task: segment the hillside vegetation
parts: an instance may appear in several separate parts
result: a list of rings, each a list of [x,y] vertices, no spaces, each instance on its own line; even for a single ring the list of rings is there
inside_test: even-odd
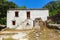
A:
[[[50,12],[49,15],[52,16],[56,15],[59,11],[60,13],[60,1],[56,0],[58,1],[53,1],[44,6],[43,8],[48,8]]]
[[[48,17],[52,20],[48,22],[51,23],[55,23],[60,24],[60,1],[58,0],[54,1],[53,1],[47,4],[44,8],[48,8],[50,12],[49,14],[50,16]]]

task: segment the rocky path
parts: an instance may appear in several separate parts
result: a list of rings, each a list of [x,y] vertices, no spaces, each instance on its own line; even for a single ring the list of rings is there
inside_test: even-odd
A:
[[[38,30],[34,29],[34,31],[31,31],[27,36],[28,39],[31,40],[60,40],[60,34],[57,30],[53,29],[49,29],[46,27],[45,27],[41,30],[42,29]]]

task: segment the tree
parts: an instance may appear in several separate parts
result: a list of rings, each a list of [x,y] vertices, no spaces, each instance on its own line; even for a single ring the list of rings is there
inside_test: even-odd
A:
[[[6,20],[7,10],[10,8],[17,8],[17,5],[15,3],[6,1],[7,0],[1,0],[0,3],[0,24],[6,24]]]
[[[50,16],[56,15],[57,12],[60,12],[60,1],[56,0],[58,1],[53,1],[49,3],[45,6],[42,8],[48,8],[50,11]]]
[[[26,7],[26,6],[22,6],[18,8],[25,9]]]

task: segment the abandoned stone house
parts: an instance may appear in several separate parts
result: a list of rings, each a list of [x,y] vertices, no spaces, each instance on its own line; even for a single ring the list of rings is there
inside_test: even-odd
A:
[[[7,10],[7,27],[10,28],[23,29],[32,29],[33,27],[37,27],[39,23],[40,20],[45,21],[46,21],[48,16],[49,16],[49,10],[45,9],[20,9],[16,8],[18,9],[11,9]]]

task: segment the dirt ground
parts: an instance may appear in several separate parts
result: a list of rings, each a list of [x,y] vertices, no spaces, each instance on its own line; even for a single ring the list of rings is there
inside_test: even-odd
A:
[[[32,29],[34,30],[30,32],[27,36],[28,39],[31,40],[60,40],[60,35],[59,31],[58,31],[55,29],[50,29],[46,27],[45,27],[41,29]]]
[[[27,29],[28,32],[26,37],[24,38],[27,38],[29,40],[60,40],[60,35],[59,31],[58,31],[55,29],[50,29],[46,27],[42,27],[42,29],[34,29],[33,27],[33,29],[29,31]],[[12,31],[11,30],[11,32],[12,32]]]

